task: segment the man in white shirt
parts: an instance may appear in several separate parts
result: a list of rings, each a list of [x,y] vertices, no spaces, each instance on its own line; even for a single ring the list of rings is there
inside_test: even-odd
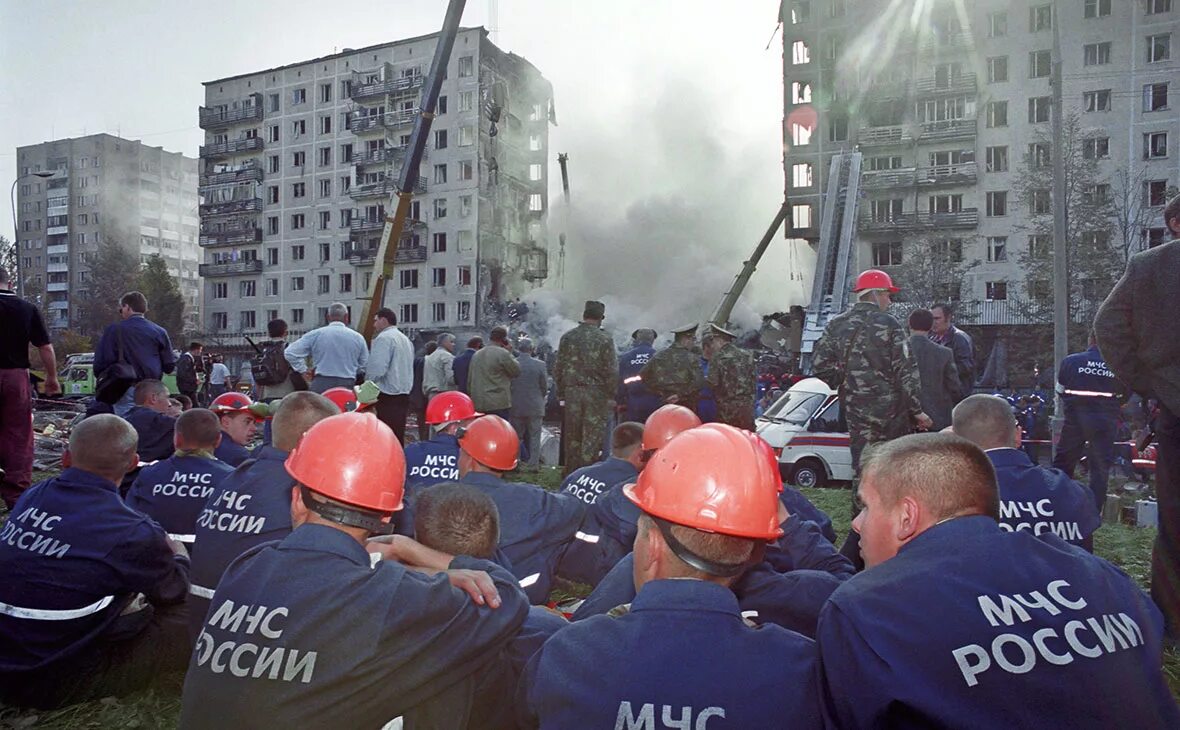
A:
[[[310,383],[310,390],[320,394],[333,387],[352,387],[356,384],[357,372],[364,368],[368,358],[368,347],[362,334],[347,327],[348,309],[343,303],[335,302],[329,306],[327,316],[328,324],[309,332],[286,348],[284,356],[293,369],[302,374]],[[307,362],[309,357],[313,363],[310,371]]]
[[[457,390],[453,368],[455,341],[454,335],[450,333],[440,333],[436,339],[438,347],[434,352],[426,356],[424,364],[424,371],[422,387],[426,402],[441,392]]]
[[[229,368],[224,364],[222,355],[216,355],[213,359],[213,364],[209,375],[210,393],[210,400],[228,391],[227,380],[229,376]]]
[[[368,360],[367,379],[376,384],[380,392],[375,408],[376,416],[393,430],[399,441],[404,445],[407,410],[409,405],[409,394],[413,384],[413,365],[414,353],[413,346],[408,337],[397,328],[396,316],[390,308],[381,308],[374,314],[374,335]]]

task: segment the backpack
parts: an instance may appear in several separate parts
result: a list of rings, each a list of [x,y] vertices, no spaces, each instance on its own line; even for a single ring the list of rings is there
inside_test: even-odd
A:
[[[251,361],[251,371],[256,384],[267,386],[279,385],[288,381],[291,370],[290,364],[286,360],[284,356],[285,343],[281,342],[266,343]]]

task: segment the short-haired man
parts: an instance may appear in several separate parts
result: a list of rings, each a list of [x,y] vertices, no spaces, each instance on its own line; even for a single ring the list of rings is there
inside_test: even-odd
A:
[[[975,394],[965,399],[956,406],[953,413],[953,431],[985,451],[995,469],[999,492],[999,523],[1001,528],[1008,531],[1052,532],[1067,542],[1092,551],[1092,534],[1102,523],[1090,493],[1080,484],[1058,469],[1042,467],[1034,463],[1021,448],[1021,429],[1013,415],[1012,406],[1003,398],[986,394]]]
[[[492,327],[490,335],[491,345],[478,351],[472,356],[468,374],[468,391],[477,409],[487,414],[497,415],[507,421],[511,416],[511,380],[520,375],[520,366],[511,353],[512,347],[509,341],[507,329],[501,326]]]
[[[33,435],[31,413],[33,392],[30,386],[28,353],[30,345],[38,349],[46,375],[46,395],[54,395],[60,393],[54,349],[38,308],[15,294],[7,270],[0,268],[0,353],[0,497],[9,508],[30,484],[33,460]]]
[[[454,374],[457,389],[469,395],[468,376],[471,360],[477,351],[484,347],[484,339],[480,336],[473,336],[468,340],[464,351],[456,356],[452,364],[452,370]]]
[[[122,695],[150,685],[162,672],[183,669],[191,649],[184,629],[189,560],[180,544],[170,541],[163,529],[148,517],[126,506],[116,488],[137,461],[135,430],[121,418],[106,414],[86,419],[72,428],[62,474],[25,491],[0,533],[0,700],[11,705],[51,708],[112,695]]]
[[[348,327],[349,314],[348,309],[343,303],[333,302],[327,309],[327,325],[310,331],[285,349],[284,356],[293,369],[304,376],[313,392],[320,393],[334,387],[351,387],[355,385],[358,372],[365,368],[368,357],[368,346],[362,334]],[[312,370],[308,368],[307,361],[310,357]]]
[[[195,639],[208,606],[208,602],[226,567],[236,558],[250,548],[265,542],[281,539],[291,532],[290,493],[293,482],[284,469],[284,461],[303,435],[313,424],[340,412],[336,405],[321,395],[307,390],[287,395],[280,403],[272,419],[273,444],[261,447],[250,462],[226,477],[205,503],[196,523],[190,603],[190,632]]]
[[[167,531],[171,539],[190,545],[195,541],[195,524],[207,500],[234,468],[215,458],[214,452],[222,436],[218,417],[207,409],[193,409],[183,413],[176,419],[174,436],[175,454],[142,469],[124,498],[128,506],[151,517]]]
[[[453,367],[455,358],[454,351],[456,344],[454,335],[445,331],[436,337],[437,349],[425,357],[422,385],[422,392],[427,402],[437,394],[457,389]]]
[[[278,383],[258,383],[258,399],[262,402],[267,403],[278,400],[298,389],[306,389],[306,383],[290,366],[285,357],[286,339],[288,332],[288,325],[282,318],[270,320],[267,325],[268,340],[260,346],[264,353],[268,353],[272,350],[276,350],[277,357],[269,358],[275,362],[276,370],[280,371],[276,375],[281,375],[284,367],[286,377],[282,377]]]
[[[259,414],[257,405],[245,393],[229,392],[221,395],[214,399],[209,408],[219,419],[222,437],[214,452],[215,457],[228,465],[235,467],[252,457],[250,451],[246,448],[251,442],[256,432],[258,421],[264,417]]]
[[[624,421],[612,430],[612,450],[608,458],[577,470],[570,474],[562,483],[560,491],[574,495],[589,505],[594,504],[600,495],[613,486],[634,481],[650,456],[643,448],[644,424]]]
[[[399,441],[385,424],[367,414],[342,412],[313,425],[284,464],[294,485],[287,489],[293,531],[280,541],[257,546],[232,563],[219,583],[201,627],[184,685],[180,728],[277,727],[305,724],[336,728],[380,727],[400,716],[413,728],[420,707],[481,670],[517,633],[529,608],[509,571],[489,561],[441,553],[404,538],[385,544],[365,543],[372,533],[383,530],[402,503],[403,460]],[[438,727],[463,727],[467,706],[447,705],[428,708]]]
[[[1161,672],[1162,618],[1148,597],[1118,568],[1066,543],[1050,532],[1004,532],[996,522],[999,500],[992,463],[978,447],[954,434],[909,435],[876,447],[864,467],[859,487],[864,507],[853,523],[868,569],[842,585],[830,598],[819,620],[820,687],[829,727],[885,727],[908,726],[988,728],[1043,724],[1074,728],[1180,727],[1180,715]]]
[[[190,343],[187,349],[177,360],[175,369],[177,386],[179,393],[189,398],[194,403],[197,399],[197,393],[200,387],[198,374],[202,371],[201,357],[203,350],[203,344],[195,341]]]
[[[606,307],[601,301],[589,300],[585,304],[581,323],[561,336],[554,368],[555,395],[563,405],[562,439],[564,452],[562,456],[563,474],[568,475],[577,469],[595,462],[604,446],[614,401],[618,365],[617,352],[612,339],[602,328]]]
[[[539,467],[541,433],[549,386],[546,364],[533,356],[534,346],[531,339],[523,338],[517,341],[517,361],[520,367],[521,375],[511,381],[511,416],[510,421],[516,430],[523,446],[525,467],[533,468]]]
[[[168,458],[174,451],[173,441],[176,418],[169,414],[170,400],[167,387],[160,380],[149,379],[138,382],[134,396],[136,404],[126,413],[125,418],[134,428],[139,438],[137,451],[142,462],[149,463]]]
[[[409,406],[410,394],[414,379],[413,369],[414,349],[408,337],[398,329],[396,316],[390,308],[381,308],[374,315],[373,320],[375,333],[367,363],[366,377],[380,389],[375,408],[375,415],[393,430],[400,443],[405,444],[406,418]]]
[[[932,306],[932,327],[927,337],[935,343],[949,348],[953,351],[955,366],[959,375],[960,385],[959,392],[961,398],[972,393],[975,381],[975,359],[972,340],[970,336],[953,325],[954,310],[949,303],[942,303]]]
[[[920,308],[911,311],[908,320],[910,335],[908,342],[918,369],[920,384],[920,402],[923,410],[933,421],[932,429],[938,431],[950,425],[951,419],[951,410],[961,397],[961,381],[955,365],[954,354],[950,349],[934,342],[929,337],[933,322],[933,313],[929,310]]]
[[[575,623],[551,637],[527,665],[519,690],[520,726],[546,728],[655,726],[654,716],[689,727],[705,728],[713,717],[731,727],[766,728],[784,725],[814,729],[823,726],[814,684],[815,644],[810,639],[776,626],[748,627],[730,585],[756,560],[764,543],[779,536],[778,470],[755,436],[723,424],[711,424],[681,434],[666,446],[626,493],[643,512],[634,548],[633,580],[638,592],[627,613],[616,618],[601,616]]]
[[[632,348],[619,356],[618,382],[616,396],[616,409],[623,420],[642,423],[662,404],[661,398],[650,390],[645,383],[640,373],[655,353],[653,345],[657,335],[654,329],[640,328],[632,332]]]
[[[148,302],[142,292],[132,291],[121,296],[118,309],[121,321],[107,326],[102,333],[96,349],[93,369],[95,376],[99,376],[115,363],[121,361],[130,364],[135,372],[137,382],[147,379],[160,380],[164,374],[172,373],[175,368],[175,359],[168,333],[160,326],[146,319],[145,315],[148,309]],[[134,383],[113,405],[115,415],[124,416],[134,406]]]

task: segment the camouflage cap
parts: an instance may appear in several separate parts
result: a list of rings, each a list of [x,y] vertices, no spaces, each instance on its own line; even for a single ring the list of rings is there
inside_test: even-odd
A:
[[[604,318],[605,314],[605,305],[602,301],[588,300],[585,303],[583,317],[585,319],[596,319],[600,320]]]
[[[710,330],[713,334],[717,334],[728,337],[732,339],[736,339],[737,335],[729,330],[723,328],[715,323],[710,323],[709,326]]]

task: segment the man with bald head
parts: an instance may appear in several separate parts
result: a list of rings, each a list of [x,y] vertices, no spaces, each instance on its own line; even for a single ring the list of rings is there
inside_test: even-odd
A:
[[[976,394],[963,400],[953,409],[952,424],[954,433],[972,442],[986,453],[995,470],[1000,497],[999,522],[1002,529],[1009,531],[1053,532],[1067,542],[1092,551],[1092,533],[1102,524],[1090,491],[1059,469],[1042,467],[1034,463],[1020,447],[1022,434],[1009,403],[998,395]]]
[[[146,516],[124,505],[116,487],[138,460],[136,431],[124,420],[113,415],[100,415],[84,420],[72,429],[61,475],[35,485],[22,495],[0,533],[0,700],[9,705],[51,708],[142,689],[164,671],[184,669],[190,649],[185,631],[185,598],[188,588],[189,560],[182,546],[170,540],[162,528]]]
[[[837,727],[934,727],[985,728],[1048,725],[1073,728],[1180,727],[1180,715],[1161,672],[1162,615],[1144,592],[1116,567],[1069,544],[1051,532],[1003,531],[997,522],[999,499],[992,463],[979,447],[953,434],[908,435],[875,447],[863,465],[859,489],[864,508],[853,522],[868,569],[843,584],[831,596],[820,615],[816,639],[820,649],[820,684],[827,725]]]

